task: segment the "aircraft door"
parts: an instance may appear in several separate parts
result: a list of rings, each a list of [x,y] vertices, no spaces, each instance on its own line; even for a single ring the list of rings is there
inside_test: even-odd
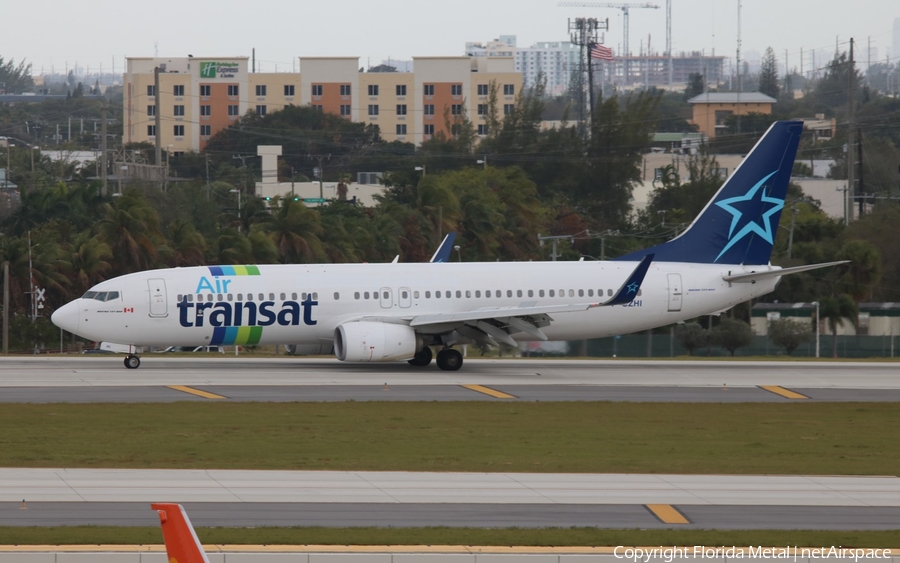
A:
[[[391,288],[384,287],[379,290],[381,307],[387,309],[391,308],[393,306],[392,293]]]
[[[398,303],[401,308],[409,308],[411,305],[411,290],[406,287],[401,287],[398,291]]]
[[[165,280],[160,278],[148,279],[150,314],[151,317],[167,317],[167,296]]]
[[[681,275],[676,273],[670,273],[668,276],[668,312],[676,312],[681,311],[682,305],[683,291]]]

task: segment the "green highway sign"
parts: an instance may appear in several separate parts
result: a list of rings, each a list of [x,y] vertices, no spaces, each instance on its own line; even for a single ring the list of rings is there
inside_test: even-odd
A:
[[[305,198],[302,200],[306,203],[325,203],[326,200],[323,198]]]

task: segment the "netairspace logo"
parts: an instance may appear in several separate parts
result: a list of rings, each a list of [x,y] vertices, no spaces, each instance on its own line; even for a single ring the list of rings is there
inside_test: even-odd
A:
[[[682,547],[668,547],[646,548],[617,546],[614,550],[614,556],[618,559],[624,559],[637,563],[647,563],[655,559],[671,563],[677,559],[720,559],[724,558],[743,559],[771,559],[799,561],[805,559],[847,559],[856,562],[869,559],[888,559],[892,557],[891,549],[861,548],[845,548],[841,546],[821,547],[802,547],[796,546],[774,547],[753,546],[747,547],[708,547],[704,546]]]

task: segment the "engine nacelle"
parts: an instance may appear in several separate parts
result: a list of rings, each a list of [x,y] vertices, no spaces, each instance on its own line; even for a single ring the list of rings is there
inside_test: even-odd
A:
[[[336,357],[341,361],[354,362],[382,362],[407,360],[413,358],[417,350],[420,346],[414,329],[405,325],[362,321],[342,324],[335,329],[334,338],[334,348]]]

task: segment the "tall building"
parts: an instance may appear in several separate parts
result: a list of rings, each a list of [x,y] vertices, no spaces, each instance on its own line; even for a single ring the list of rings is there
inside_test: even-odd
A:
[[[900,61],[900,17],[893,19],[892,46],[889,55],[894,63],[895,62]]]
[[[522,86],[521,75],[515,72],[513,57],[413,57],[414,72],[360,73],[359,57],[299,57],[299,73],[249,73],[247,57],[127,58],[124,79],[124,142],[155,142],[158,132],[162,147],[172,152],[198,151],[203,149],[212,135],[227,127],[249,111],[262,115],[292,105],[309,105],[352,121],[378,125],[383,138],[419,144],[441,132],[452,136],[456,121],[467,115],[481,136],[487,133],[488,93],[492,84],[496,86],[498,94],[496,111],[499,117],[513,107],[515,95]],[[160,131],[156,132],[155,117],[157,95],[160,109]],[[155,68],[159,68],[159,92],[154,88]]]

